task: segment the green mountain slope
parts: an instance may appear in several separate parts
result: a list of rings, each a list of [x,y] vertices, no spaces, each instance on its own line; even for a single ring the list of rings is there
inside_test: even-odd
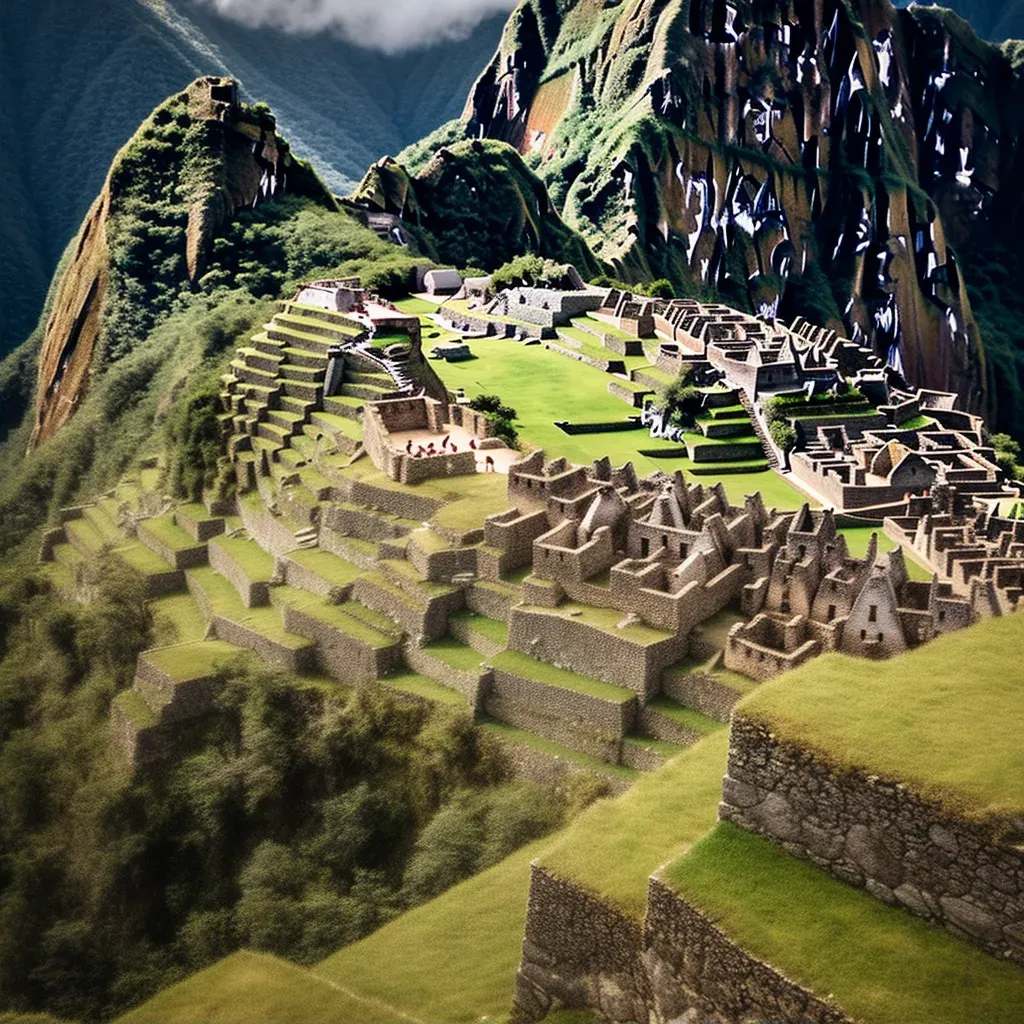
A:
[[[245,96],[270,103],[297,152],[314,159],[323,178],[338,192],[354,186],[372,160],[399,149],[457,113],[476,73],[495,48],[502,19],[485,22],[466,41],[395,57],[364,50],[328,35],[305,39],[267,30],[255,31],[224,20],[190,0],[88,0],[8,0],[0,6],[0,178],[4,183],[4,204],[0,216],[0,355],[24,340],[38,318],[47,284],[61,254],[100,188],[112,158],[156,104],[203,73],[240,78]]]
[[[544,182],[560,215],[624,281],[669,277],[685,296],[717,295],[732,305],[770,316],[805,315],[871,347],[912,385],[958,392],[964,407],[987,413],[1001,428],[1024,433],[1024,344],[1017,307],[998,291],[1001,278],[1016,278],[1016,257],[1021,212],[1020,73],[998,47],[985,43],[960,17],[934,7],[897,11],[888,0],[831,0],[779,9],[744,0],[727,6],[707,0],[644,0],[631,4],[523,0],[508,22],[498,52],[476,82],[461,121],[404,155],[413,173],[431,148],[462,137],[502,140],[516,148]]]

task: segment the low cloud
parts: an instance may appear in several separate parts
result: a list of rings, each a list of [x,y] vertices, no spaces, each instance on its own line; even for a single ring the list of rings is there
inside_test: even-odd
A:
[[[297,34],[335,33],[358,45],[391,53],[420,48],[448,40],[464,38],[481,22],[492,15],[510,12],[519,0],[199,0],[223,16],[253,27],[271,27]]]

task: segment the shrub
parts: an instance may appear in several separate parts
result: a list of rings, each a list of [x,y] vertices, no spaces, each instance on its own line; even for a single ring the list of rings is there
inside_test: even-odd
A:
[[[769,433],[775,445],[783,451],[791,450],[795,445],[797,441],[797,434],[795,429],[788,423],[783,420],[777,420],[770,423],[769,428]]]
[[[491,427],[494,436],[500,439],[511,448],[517,448],[519,436],[514,422],[517,417],[516,410],[503,404],[499,396],[495,395],[481,395],[470,401],[469,406],[476,411],[484,413]]]

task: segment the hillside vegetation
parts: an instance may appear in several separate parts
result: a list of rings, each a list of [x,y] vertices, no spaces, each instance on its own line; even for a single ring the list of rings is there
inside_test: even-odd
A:
[[[201,74],[231,75],[241,80],[245,96],[270,102],[297,150],[314,161],[330,186],[340,194],[354,186],[372,160],[396,151],[459,113],[473,78],[495,47],[503,23],[500,16],[482,23],[468,39],[393,57],[358,47],[327,33],[313,38],[245,28],[190,0],[169,0],[165,5],[129,0],[91,0],[87,5],[55,0],[7,0],[0,8],[0,170],[6,191],[0,222],[0,289],[4,295],[0,334],[0,357],[26,339],[36,322],[57,262],[100,188],[116,152],[157,104]]]

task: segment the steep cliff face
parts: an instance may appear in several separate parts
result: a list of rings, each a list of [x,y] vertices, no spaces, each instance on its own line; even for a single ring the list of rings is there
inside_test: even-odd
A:
[[[102,363],[123,357],[171,305],[180,288],[196,286],[203,275],[216,232],[238,212],[287,193],[307,195],[333,206],[334,200],[308,167],[294,157],[276,132],[273,118],[261,109],[240,106],[234,81],[207,77],[160,105],[116,158],[103,189],[84,222],[58,288],[40,356],[33,444],[48,438],[70,419],[85,393],[90,376]]]
[[[804,313],[869,343],[914,384],[958,391],[969,409],[985,411],[988,384],[982,343],[956,253],[984,238],[1001,197],[1014,196],[1020,177],[1015,71],[1001,51],[978,40],[967,25],[948,12],[919,8],[899,12],[886,0],[797,0],[759,4],[745,0],[526,0],[510,18],[499,50],[473,89],[463,118],[467,135],[503,139],[517,148],[545,181],[566,222],[627,280],[667,275],[692,294],[708,291],[765,315]]]
[[[581,236],[565,224],[551,200],[544,182],[527,166],[519,152],[502,142],[473,140],[440,147],[416,174],[389,157],[374,164],[351,199],[355,204],[370,211],[400,216],[414,232],[421,248],[433,258],[462,267],[476,267],[491,271],[513,256],[529,252],[576,265],[586,276],[600,273],[600,265]]]

